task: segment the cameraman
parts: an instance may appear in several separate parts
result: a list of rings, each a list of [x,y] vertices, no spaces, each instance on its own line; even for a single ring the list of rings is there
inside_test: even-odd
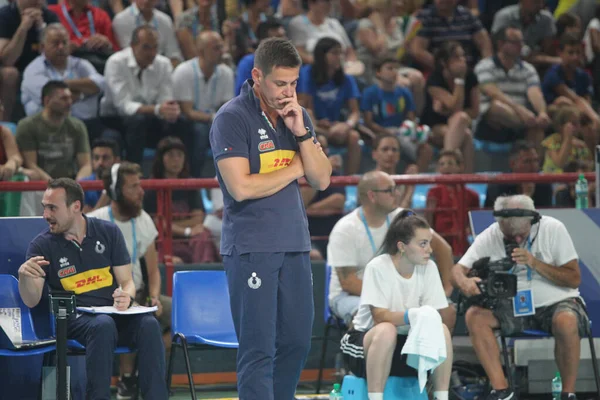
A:
[[[499,349],[494,330],[500,329],[504,335],[516,334],[528,329],[542,330],[552,334],[556,340],[555,357],[562,378],[563,392],[560,399],[575,399],[575,384],[580,354],[580,338],[587,330],[587,315],[579,297],[580,273],[577,254],[570,236],[563,223],[551,217],[545,216],[537,223],[532,224],[532,216],[513,217],[496,217],[497,221],[480,234],[453,270],[454,282],[466,297],[481,295],[479,286],[480,278],[466,276],[474,263],[484,257],[490,257],[490,262],[509,257],[514,265],[509,271],[517,276],[517,297],[508,299],[499,299],[493,310],[474,305],[466,311],[466,322],[476,354],[490,380],[492,390],[487,399],[509,400],[515,396],[503,373]],[[533,200],[524,194],[504,197],[498,197],[494,205],[494,212],[513,210],[517,212],[524,210],[535,211]],[[511,254],[506,254],[506,247],[513,248]],[[517,302],[513,311],[513,301]]]

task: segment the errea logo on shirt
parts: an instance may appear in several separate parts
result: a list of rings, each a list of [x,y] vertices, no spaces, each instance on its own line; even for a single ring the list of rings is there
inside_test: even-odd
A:
[[[267,134],[265,129],[261,128],[257,130],[260,137],[260,140],[265,140],[269,138]]]

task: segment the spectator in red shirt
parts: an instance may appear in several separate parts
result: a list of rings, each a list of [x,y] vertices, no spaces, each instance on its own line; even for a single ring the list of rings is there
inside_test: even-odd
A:
[[[49,5],[48,8],[58,16],[62,25],[65,26],[69,34],[71,45],[71,49],[74,56],[88,59],[98,70],[98,66],[90,58],[106,59],[114,51],[118,51],[119,47],[114,37],[113,33],[111,20],[107,13],[103,9],[90,5],[90,0],[67,0],[59,4]]]
[[[459,217],[467,219],[467,215],[459,216],[457,211],[459,206],[459,189],[464,191],[464,199],[468,211],[479,208],[480,204],[479,195],[474,191],[460,184],[438,184],[431,188],[427,195],[427,206],[426,217],[432,228],[442,236],[451,246],[455,255],[464,254],[466,248],[460,241],[461,235],[470,235],[470,230],[467,223],[465,232],[459,232]],[[438,172],[443,175],[452,174],[460,174],[463,170],[463,162],[462,155],[458,149],[454,150],[445,150],[441,152],[438,162]]]

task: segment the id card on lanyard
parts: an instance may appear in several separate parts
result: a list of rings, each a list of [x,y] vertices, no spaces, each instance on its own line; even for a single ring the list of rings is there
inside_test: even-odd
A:
[[[360,211],[360,216],[364,226],[370,243],[373,251],[373,258],[377,252],[377,248],[374,241],[371,231],[367,223],[362,207],[361,207],[359,211]],[[390,225],[390,223],[389,216],[390,215],[386,216],[386,223],[388,229]]]
[[[135,219],[133,218],[131,219],[132,233],[133,242],[132,247],[132,255],[131,259],[132,269],[132,277],[133,275],[133,266],[136,264],[137,260],[137,239],[136,228]],[[115,224],[115,219],[113,214],[112,207],[109,207],[108,210],[110,221]]]
[[[65,4],[63,3],[61,6],[62,13],[63,15],[76,37],[81,40],[83,36],[77,27],[69,14]],[[89,10],[87,12],[88,23],[89,21],[90,36],[94,36],[96,32],[92,12],[93,11]]]
[[[527,280],[529,287],[528,289],[520,290],[517,291],[516,295],[513,299],[513,311],[515,317],[519,317],[535,315],[535,311],[534,298],[532,289],[531,285],[532,279],[532,271],[530,267],[531,266],[527,266]],[[528,236],[527,243],[527,249],[531,254],[532,245],[532,241]]]

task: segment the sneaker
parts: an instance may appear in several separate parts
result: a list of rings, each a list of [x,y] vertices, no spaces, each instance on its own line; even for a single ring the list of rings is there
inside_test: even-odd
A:
[[[513,391],[509,389],[506,389],[502,390],[491,390],[491,391],[487,397],[486,400],[509,400],[516,399],[516,397]]]
[[[576,394],[574,393],[568,393],[562,392],[561,395],[561,400],[577,400]]]
[[[122,376],[117,383],[117,400],[129,400],[133,398],[137,390],[136,377],[126,377]]]

